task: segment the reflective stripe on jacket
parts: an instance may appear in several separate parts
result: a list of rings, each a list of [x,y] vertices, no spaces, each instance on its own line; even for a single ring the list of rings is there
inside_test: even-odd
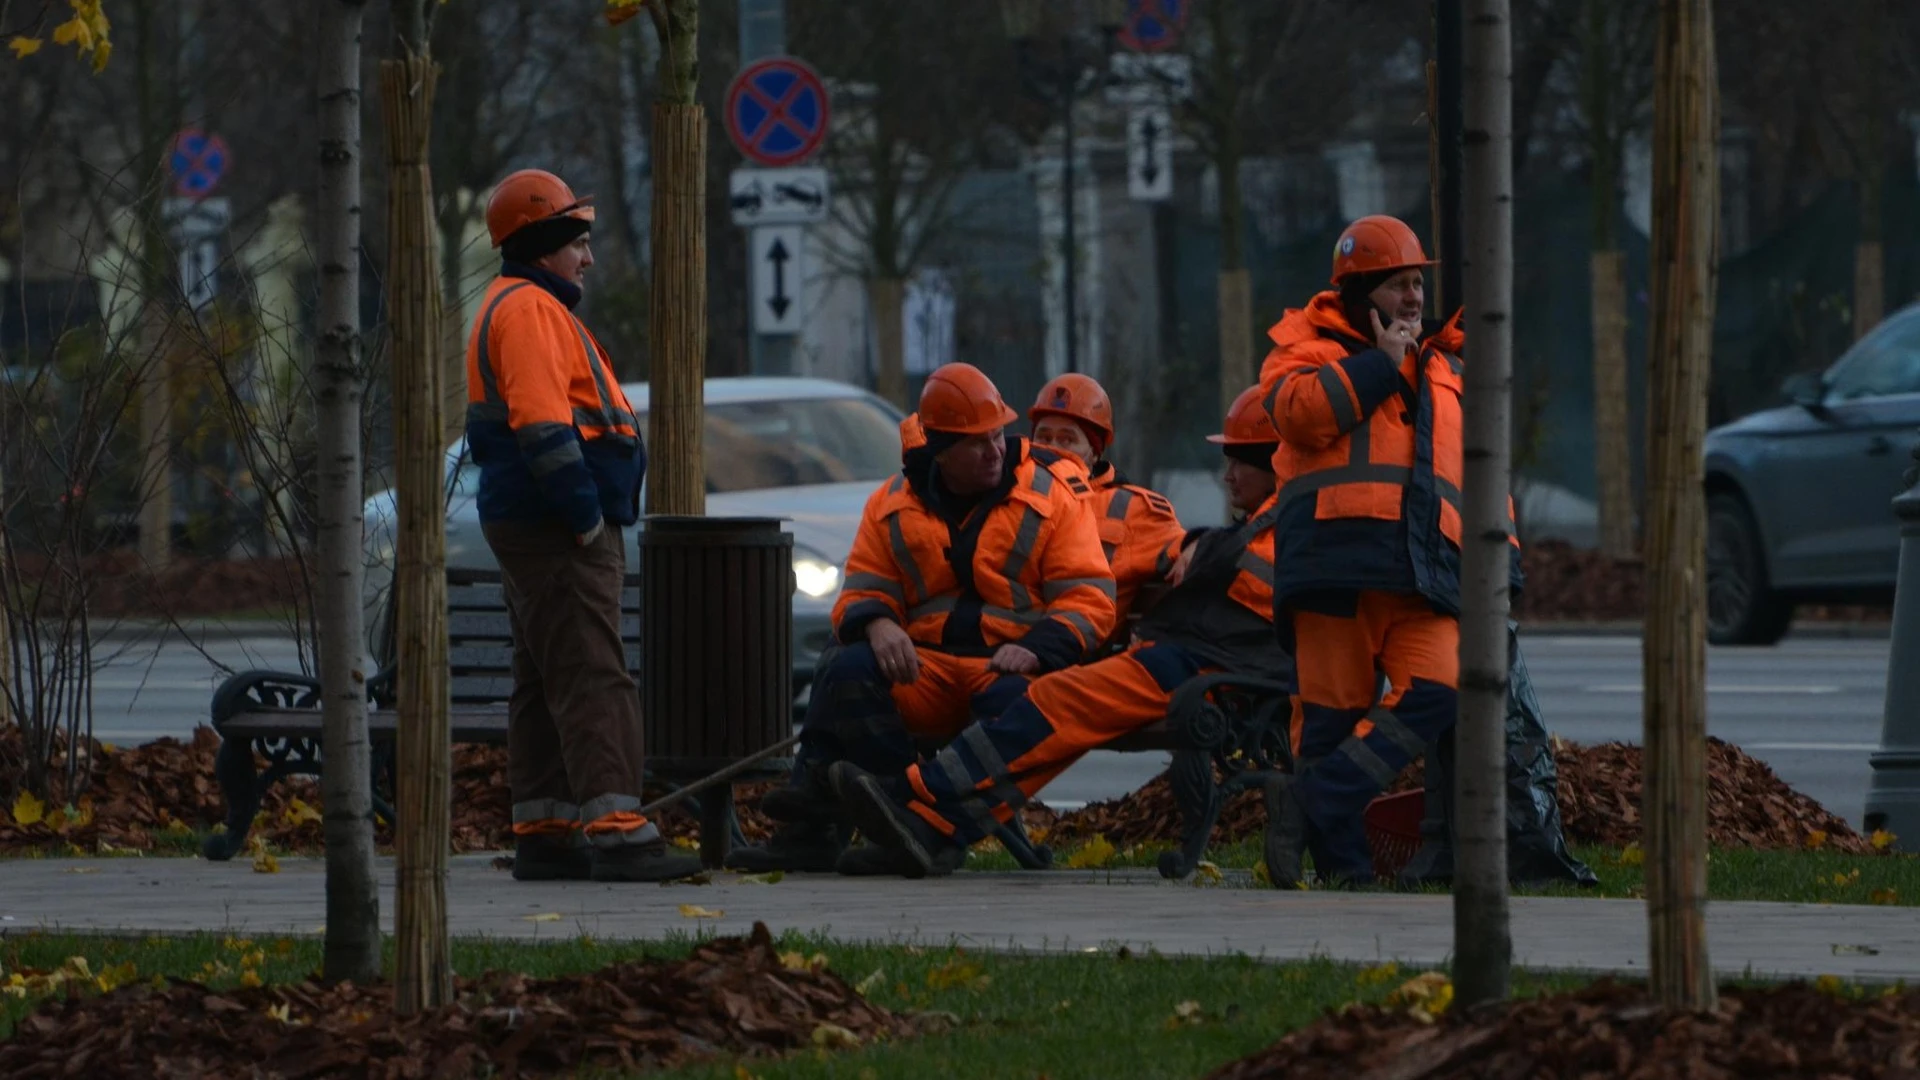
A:
[[[1291,310],[1269,333],[1275,344],[1262,369],[1262,393],[1282,440],[1273,458],[1277,485],[1276,603],[1311,591],[1367,589],[1423,595],[1443,612],[1458,613],[1463,461],[1461,410],[1464,365],[1458,356],[1464,344],[1458,316],[1441,327],[1430,327],[1415,351],[1397,363],[1348,325],[1335,290],[1317,294],[1305,310]],[[1514,545],[1512,575],[1517,589],[1520,568],[1509,499],[1509,536]]]
[[[1019,643],[1033,651],[1048,671],[1076,663],[1109,637],[1115,622],[1115,583],[1101,549],[1095,518],[1082,496],[1087,484],[1068,467],[1054,468],[1027,452],[1025,439],[1007,438],[1008,481],[987,496],[958,524],[949,524],[905,474],[884,482],[869,499],[846,566],[846,580],[832,615],[839,641],[857,641],[872,619],[885,617],[900,623],[919,646],[964,655],[987,655],[1002,644]]]
[[[477,507],[482,522],[559,518],[577,535],[590,531],[601,519],[620,527],[638,520],[638,495],[647,462],[635,414],[620,388],[605,351],[559,299],[532,281],[502,276],[490,284],[469,339],[467,433],[472,455],[481,470]]]
[[[1089,502],[1095,516],[1103,549],[1116,581],[1116,609],[1121,621],[1131,612],[1142,587],[1163,580],[1172,563],[1165,557],[1169,544],[1177,544],[1186,534],[1171,503],[1160,494],[1128,482],[1111,463],[1102,463],[1090,478]]]

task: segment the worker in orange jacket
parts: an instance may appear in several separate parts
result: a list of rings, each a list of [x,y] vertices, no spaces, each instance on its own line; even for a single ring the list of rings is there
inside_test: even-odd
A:
[[[1169,569],[1164,556],[1170,544],[1186,534],[1171,503],[1159,494],[1129,481],[1107,457],[1115,432],[1111,402],[1104,388],[1090,376],[1069,372],[1044,385],[1028,413],[1033,443],[1071,455],[1088,469],[1089,500],[1097,520],[1103,548],[1116,580],[1116,643],[1124,644],[1126,621],[1137,604],[1153,600],[1143,590],[1156,594]]]
[[[835,643],[820,660],[791,784],[766,795],[761,809],[784,824],[764,847],[738,849],[728,864],[743,869],[832,870],[845,844],[825,770],[842,758],[897,775],[916,759],[916,742],[944,742],[977,717],[997,715],[1025,692],[1030,678],[1079,664],[1106,640],[1114,625],[1114,579],[1104,557],[1081,469],[1003,429],[1017,417],[982,371],[957,362],[937,368],[925,383],[917,412],[902,423],[903,470],[870,496],[846,566],[845,584],[834,608]]]
[[[1246,519],[1275,494],[1276,486],[1272,460],[1281,440],[1264,405],[1260,387],[1256,384],[1238,395],[1226,415],[1222,432],[1207,436],[1207,441],[1221,446],[1227,462],[1222,478],[1236,522]]]
[[[831,779],[852,820],[873,844],[847,852],[841,867],[918,877],[947,873],[963,863],[965,848],[989,835],[1089,750],[1164,718],[1177,690],[1192,679],[1220,671],[1281,678],[1290,664],[1272,623],[1276,508],[1270,499],[1245,521],[1221,528],[1193,530],[1168,544],[1171,588],[1141,619],[1132,643],[1122,653],[1038,678],[1021,698],[997,716],[976,721],[931,758],[894,775],[845,760],[832,766]],[[1230,416],[1227,429],[1240,437],[1256,434]]]
[[[1330,288],[1287,315],[1269,333],[1275,344],[1260,373],[1262,393],[1281,441],[1272,459],[1277,483],[1275,612],[1296,650],[1297,774],[1277,779],[1267,788],[1269,875],[1282,888],[1301,880],[1301,848],[1310,848],[1321,879],[1365,884],[1373,878],[1362,818],[1365,806],[1457,718],[1461,527],[1463,336],[1458,313],[1443,325],[1423,322],[1424,268],[1432,265],[1409,226],[1389,216],[1371,216],[1352,222],[1335,243]]]
[[[499,563],[513,638],[513,684],[508,711],[508,781],[511,789],[516,879],[665,880],[698,872],[698,859],[669,852],[658,828],[640,813],[643,771],[639,701],[620,633],[625,561],[622,528],[635,524],[647,457],[636,420],[604,349],[571,311],[582,296],[594,209],[551,172],[524,169],[503,179],[489,200],[486,217],[493,244],[503,251],[503,267],[486,292],[468,343],[467,443],[480,472],[477,508],[486,541]]]

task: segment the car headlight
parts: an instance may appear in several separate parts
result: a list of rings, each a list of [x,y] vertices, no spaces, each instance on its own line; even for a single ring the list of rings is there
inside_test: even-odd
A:
[[[809,597],[817,600],[832,596],[838,589],[841,582],[841,572],[838,566],[811,552],[797,553],[792,561],[797,591]]]

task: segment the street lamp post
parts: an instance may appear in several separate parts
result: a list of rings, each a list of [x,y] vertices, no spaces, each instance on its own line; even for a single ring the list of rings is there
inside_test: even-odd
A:
[[[1063,297],[1065,370],[1078,372],[1077,244],[1075,194],[1075,109],[1080,98],[1104,85],[1104,66],[1127,14],[1127,0],[1068,0],[1064,4],[1047,0],[1000,0],[1006,32],[1015,44],[1022,80],[1033,94],[1059,107],[1062,129]],[[1080,30],[1088,22],[1097,31],[1097,40],[1089,43]]]
[[[1920,849],[1920,665],[1913,662],[1920,653],[1920,444],[1911,450],[1917,464],[1909,467],[1904,478],[1909,489],[1892,500],[1892,510],[1900,524],[1901,536],[1880,749],[1870,757],[1871,778],[1863,822],[1869,831],[1885,829],[1901,839],[1900,847],[1909,851]]]

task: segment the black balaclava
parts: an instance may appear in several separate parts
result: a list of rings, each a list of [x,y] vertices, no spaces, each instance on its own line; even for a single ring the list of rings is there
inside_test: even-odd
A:
[[[568,216],[560,216],[536,221],[524,226],[506,238],[501,247],[503,258],[508,261],[529,265],[560,250],[591,229],[591,222]]]
[[[1228,444],[1223,447],[1223,452],[1226,457],[1253,466],[1269,473],[1273,472],[1272,456],[1278,449],[1278,443],[1242,443],[1240,444]]]

